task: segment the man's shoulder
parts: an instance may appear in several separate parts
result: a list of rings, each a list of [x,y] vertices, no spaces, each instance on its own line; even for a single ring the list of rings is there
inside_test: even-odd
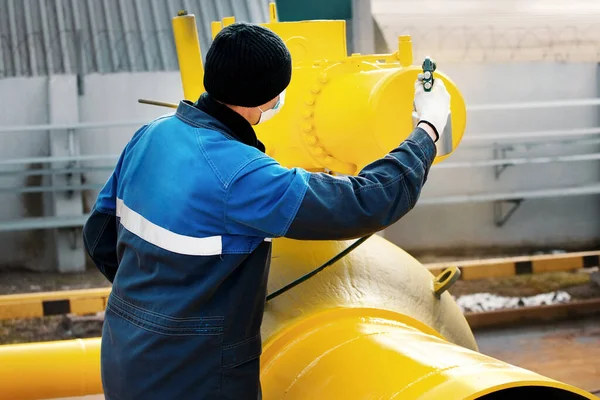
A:
[[[270,159],[270,157],[255,147],[249,146],[236,140],[229,138],[221,133],[210,129],[204,129],[197,133],[200,150],[222,182],[224,186],[228,186],[233,178],[247,165],[258,160],[266,159]]]

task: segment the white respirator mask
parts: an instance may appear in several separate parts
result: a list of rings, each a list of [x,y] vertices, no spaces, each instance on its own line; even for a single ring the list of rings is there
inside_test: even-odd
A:
[[[285,93],[285,89],[279,96],[279,98],[277,102],[274,107],[265,111],[261,110],[259,106],[258,108],[261,113],[261,115],[258,122],[257,121],[257,125],[269,120],[272,118],[280,111],[284,104]]]

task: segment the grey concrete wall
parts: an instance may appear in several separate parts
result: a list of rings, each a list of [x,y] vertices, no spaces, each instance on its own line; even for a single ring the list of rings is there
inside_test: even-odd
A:
[[[443,253],[519,247],[547,247],[582,246],[596,242],[600,234],[600,198],[596,196],[526,201],[504,228],[494,227],[491,203],[465,205],[419,206],[403,219],[385,232],[387,237],[413,253],[428,251]],[[463,92],[468,104],[598,97],[596,67],[592,64],[498,64],[492,65],[446,66],[443,70],[452,76]],[[138,104],[137,98],[146,98],[175,102],[182,96],[179,73],[129,73],[105,75],[92,75],[85,78],[84,94],[77,99],[78,117],[80,122],[102,122],[132,120],[147,121],[172,111],[164,108]],[[600,170],[597,162],[514,167],[507,170],[498,182],[494,180],[492,168],[445,170],[433,169],[423,195],[427,197],[460,193],[474,193],[554,187],[578,183],[599,182]],[[528,110],[516,112],[473,113],[469,115],[467,135],[598,126],[598,107],[557,110]],[[50,117],[48,99],[50,86],[46,78],[0,79],[0,126],[48,123]],[[42,232],[0,234],[0,267],[15,266],[50,269],[55,267],[52,237]],[[138,126],[90,130],[79,133],[80,154],[119,154]],[[48,132],[36,133],[0,134],[0,159],[48,155],[50,150]],[[48,195],[3,195],[1,199],[0,220],[40,215],[48,209]],[[453,161],[491,158],[491,151],[460,149],[447,162]],[[2,187],[41,183],[17,178],[0,176]],[[104,182],[110,172],[102,171],[86,175],[87,182]],[[52,85],[72,85],[72,77],[60,77]],[[86,194],[84,209],[89,208],[95,199],[95,192]],[[551,153],[547,149],[534,153],[513,153],[517,156]],[[560,154],[568,150],[559,147],[553,151]],[[61,107],[55,100],[53,107]],[[66,98],[64,104],[72,103]]]
[[[105,75],[96,74],[85,77],[83,96],[77,96],[74,86],[76,80],[74,76],[61,76],[33,78],[14,78],[0,79],[0,126],[11,126],[45,124],[51,123],[51,115],[61,115],[61,108],[76,104],[76,118],[81,122],[101,122],[135,120],[143,121],[151,119],[171,111],[164,108],[138,104],[137,98],[147,98],[175,102],[183,95],[178,72],[157,73],[129,73]],[[0,268],[56,269],[58,260],[55,250],[55,231],[32,231],[0,233]],[[52,193],[21,194],[5,193],[0,189],[0,221],[7,221],[27,217],[53,215],[57,209]],[[26,132],[22,133],[0,133],[0,160],[50,156],[50,137],[48,132]],[[79,131],[80,154],[119,154],[138,126],[132,127]],[[0,165],[0,188],[34,186],[51,184],[47,178],[19,176],[5,173],[15,169],[40,168],[40,164],[13,166]],[[108,171],[87,174],[86,178],[90,183],[106,181]],[[96,193],[86,193],[84,208],[89,208],[95,199]],[[49,102],[50,97],[61,100]],[[79,208],[74,205],[74,214]],[[69,210],[60,209],[63,214]],[[95,165],[89,161],[86,165]]]
[[[49,118],[48,99],[48,78],[15,78],[13,79],[0,79],[0,126],[11,126],[47,123]],[[0,233],[0,266],[17,268],[24,266],[34,269],[49,262],[53,258],[51,237],[48,232],[39,231],[37,232],[20,232]],[[26,133],[0,133],[0,160],[47,156],[49,151],[49,138],[47,132],[28,132]],[[44,215],[48,207],[43,195],[39,193],[12,193],[0,192],[0,220],[11,220],[23,217],[35,217]],[[16,175],[0,174],[0,188],[37,186],[48,182],[38,177],[27,177]],[[0,172],[18,168],[29,169],[36,169],[41,167],[38,163],[19,166],[1,166]]]

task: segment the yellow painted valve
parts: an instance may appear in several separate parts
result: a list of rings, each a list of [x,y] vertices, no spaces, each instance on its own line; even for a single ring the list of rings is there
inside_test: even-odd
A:
[[[184,10],[178,12],[178,15],[172,19],[173,32],[175,40],[178,44],[176,47],[180,72],[183,84],[184,98],[195,102],[204,90],[203,81],[203,66],[198,35],[195,16]]]
[[[287,167],[299,167],[313,171],[329,170],[341,174],[355,175],[367,164],[384,156],[402,142],[412,131],[412,115],[414,95],[414,83],[421,70],[420,62],[413,66],[411,36],[400,36],[398,43],[398,51],[392,54],[376,55],[347,55],[345,21],[323,21],[277,22],[273,3],[270,9],[270,22],[264,25],[282,37],[290,51],[293,62],[293,76],[286,93],[286,104],[275,118],[255,127],[258,137],[265,143],[268,154]],[[199,49],[195,40],[184,40],[176,29],[175,22],[183,16],[174,18],[175,37],[179,54],[188,55],[180,58],[184,93],[197,93],[196,75],[187,72],[196,68]],[[451,95],[453,150],[460,144],[466,125],[466,108],[462,95],[454,83],[439,69],[435,79],[442,79]],[[223,19],[223,23],[215,22],[211,25],[213,37],[224,26],[230,25],[236,19],[229,17]],[[448,156],[436,157],[436,163]]]

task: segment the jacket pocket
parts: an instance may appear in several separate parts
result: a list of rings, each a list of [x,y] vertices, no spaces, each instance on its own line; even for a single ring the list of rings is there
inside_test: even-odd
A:
[[[261,393],[261,389],[259,377],[260,371],[260,356],[262,352],[262,345],[260,333],[255,336],[246,340],[229,345],[223,345],[223,353],[221,381],[221,398],[229,400],[246,399],[260,399]]]
[[[222,363],[223,317],[202,317],[176,318],[144,309],[129,302],[112,293],[108,303],[103,329],[101,355],[102,383],[108,399],[132,400],[136,399],[153,400],[176,399],[220,399]]]
[[[224,344],[223,347],[223,363],[222,361],[223,368],[233,368],[246,362],[260,357],[262,350],[261,334],[258,334],[245,340],[228,345]]]
[[[144,309],[127,302],[112,292],[107,305],[109,310],[120,317],[141,328],[154,333],[171,336],[221,335],[223,332],[223,324],[224,318],[220,316],[176,318]]]

